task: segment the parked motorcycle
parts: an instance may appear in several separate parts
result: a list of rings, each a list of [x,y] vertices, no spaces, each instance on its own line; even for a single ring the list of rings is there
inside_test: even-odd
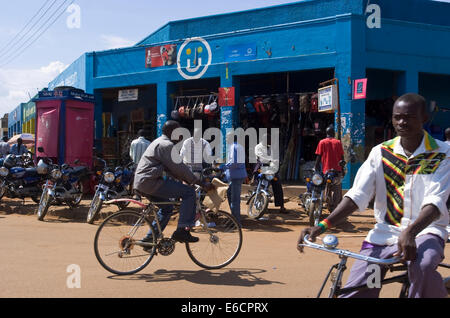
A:
[[[18,198],[23,199],[30,197],[35,203],[39,203],[39,200],[42,193],[42,184],[44,183],[46,172],[45,167],[40,166],[36,167],[29,167],[30,163],[24,160],[24,156],[18,156],[10,154],[3,160],[3,164],[0,168],[0,200],[5,196],[9,198]]]
[[[272,201],[273,194],[269,189],[270,183],[276,178],[274,173],[265,173],[259,168],[255,176],[256,186],[250,194],[247,202],[248,208],[247,212],[248,216],[252,219],[259,219],[267,212],[269,203]]]
[[[106,163],[102,158],[97,158],[97,160],[102,162],[104,166],[103,171],[99,171],[101,175],[100,182],[96,187],[96,191],[93,199],[91,203],[87,217],[87,223],[92,224],[103,206],[103,202],[113,200],[129,197],[131,196],[131,182],[132,182],[135,170],[134,163],[132,162],[124,166],[120,166],[113,169],[108,168]],[[116,204],[120,210],[124,209],[130,202],[118,202]]]
[[[63,204],[67,204],[70,208],[74,208],[80,204],[83,194],[83,182],[89,178],[89,173],[88,168],[84,166],[72,167],[66,164],[60,166],[52,163],[51,159],[46,159],[50,168],[42,193],[37,214],[38,216],[38,220],[43,221],[48,211],[49,207],[53,204],[59,205]],[[39,152],[44,153],[44,150],[40,147]]]
[[[305,178],[307,185],[307,192],[300,194],[300,204],[306,211],[309,217],[309,226],[317,226],[322,219],[324,204],[326,202],[328,210],[332,211],[335,207],[332,206],[332,199],[330,190],[332,185],[337,185],[342,182],[341,173],[333,169],[332,169],[323,174],[321,171],[309,170],[304,171],[312,171],[312,175]]]

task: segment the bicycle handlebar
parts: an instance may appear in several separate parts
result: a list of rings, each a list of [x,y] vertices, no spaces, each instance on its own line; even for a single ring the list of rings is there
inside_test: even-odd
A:
[[[309,241],[309,235],[305,235],[304,240],[305,244],[299,244],[300,246],[304,246],[331,253],[339,255],[341,257],[349,257],[371,263],[382,265],[392,265],[400,262],[400,258],[395,257],[388,259],[381,259],[373,257],[363,255],[355,253],[345,250],[339,249],[335,247],[327,247],[324,245],[320,245]]]

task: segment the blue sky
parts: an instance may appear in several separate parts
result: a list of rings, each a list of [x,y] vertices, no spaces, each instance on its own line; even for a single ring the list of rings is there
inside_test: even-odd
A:
[[[51,12],[61,5],[61,12],[70,2],[61,0],[15,0],[13,1],[2,1],[2,10],[0,10],[0,116],[12,110],[21,102],[27,102],[29,94],[34,95],[38,90],[44,87],[66,67],[85,52],[102,50],[133,45],[170,21],[268,6],[296,2],[287,0],[231,0],[221,1],[204,0],[184,1],[180,0],[162,1],[136,0],[74,0],[81,10],[81,27],[69,29],[66,22],[72,13],[64,12],[56,22],[32,45],[26,50],[18,50],[22,45],[6,46],[37,12],[45,4],[44,9],[39,13],[38,17],[54,2]],[[26,30],[34,24],[32,22]],[[11,60],[9,64],[3,65]]]
[[[59,5],[67,5],[64,0],[15,0],[13,1],[2,1],[2,10],[0,10],[0,116],[10,111],[21,102],[27,102],[29,94],[34,95],[38,90],[44,87],[65,68],[85,52],[102,50],[133,45],[168,22],[171,21],[215,14],[238,11],[295,2],[287,0],[196,0],[190,1],[180,0],[160,1],[138,0],[74,0],[81,10],[81,27],[72,29],[67,27],[67,23],[70,13],[64,12],[54,25],[49,28],[38,41],[25,50],[18,50],[20,44],[10,50],[1,51],[26,24],[45,2],[48,8],[53,2],[55,10]],[[8,65],[3,64],[12,60]]]

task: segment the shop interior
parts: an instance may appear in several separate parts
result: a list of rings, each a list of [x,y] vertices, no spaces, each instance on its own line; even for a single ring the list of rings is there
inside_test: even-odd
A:
[[[301,174],[301,168],[307,167],[311,168],[316,157],[315,152],[319,141],[326,137],[326,129],[329,125],[334,124],[335,118],[334,113],[318,113],[318,91],[320,84],[334,78],[334,69],[322,69],[320,70],[300,71],[285,73],[260,74],[240,77],[240,125],[244,130],[249,127],[260,128],[280,128],[280,178],[285,181],[302,181]],[[305,160],[306,164],[302,166],[301,159]],[[248,170],[252,171],[253,167],[248,166]]]
[[[145,86],[116,89],[106,89],[102,91],[102,98],[103,112],[102,116],[103,128],[101,144],[102,144],[102,154],[104,159],[117,162],[125,158],[129,158],[129,148],[131,143],[137,136],[138,131],[142,129],[146,131],[147,139],[152,140],[156,139],[156,121],[157,97],[156,84],[149,86]],[[125,101],[119,101],[119,91],[123,89],[138,89],[138,93],[137,100]]]

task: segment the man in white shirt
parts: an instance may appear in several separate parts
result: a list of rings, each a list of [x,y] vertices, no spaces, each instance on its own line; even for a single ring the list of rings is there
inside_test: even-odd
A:
[[[447,297],[447,292],[441,276],[435,269],[444,258],[444,248],[448,233],[446,229],[449,222],[449,215],[446,204],[450,191],[450,147],[443,142],[435,140],[421,128],[428,119],[425,99],[418,94],[406,94],[397,100],[393,109],[392,122],[398,137],[373,148],[367,160],[359,170],[352,188],[332,214],[317,227],[305,229],[300,235],[299,243],[303,242],[304,236],[308,234],[313,239],[326,231],[329,227],[339,224],[356,210],[364,211],[375,194],[375,218],[377,222],[364,241],[360,254],[385,259],[398,256],[402,261],[407,262],[410,282],[409,297],[414,298],[430,297],[434,298]],[[369,263],[356,260],[353,266],[346,287],[352,287],[366,284],[371,272],[366,273]],[[345,297],[379,297],[380,289],[373,288],[345,295]]]
[[[8,143],[7,144],[8,139],[5,135],[0,143],[0,159],[6,157],[10,152],[10,147]]]
[[[258,144],[255,148],[255,153],[256,157],[262,166],[262,172],[269,174],[274,174],[275,178],[271,182],[272,187],[274,195],[275,206],[280,208],[279,212],[283,214],[287,214],[289,213],[284,206],[284,195],[281,181],[278,174],[279,168],[279,159],[275,158],[272,154],[271,144],[271,140],[269,134],[265,134],[262,139],[261,143]]]
[[[195,127],[193,137],[189,138],[185,140],[180,151],[180,155],[182,158],[184,164],[191,168],[191,171],[195,174],[201,173],[203,169],[204,164],[210,162],[212,154],[212,150],[210,144],[206,140],[202,138],[202,130]]]
[[[138,133],[138,138],[132,141],[130,148],[130,156],[133,161],[136,165],[138,165],[141,158],[144,153],[148,147],[151,143],[150,141],[145,138],[146,132],[145,130],[139,130]]]

